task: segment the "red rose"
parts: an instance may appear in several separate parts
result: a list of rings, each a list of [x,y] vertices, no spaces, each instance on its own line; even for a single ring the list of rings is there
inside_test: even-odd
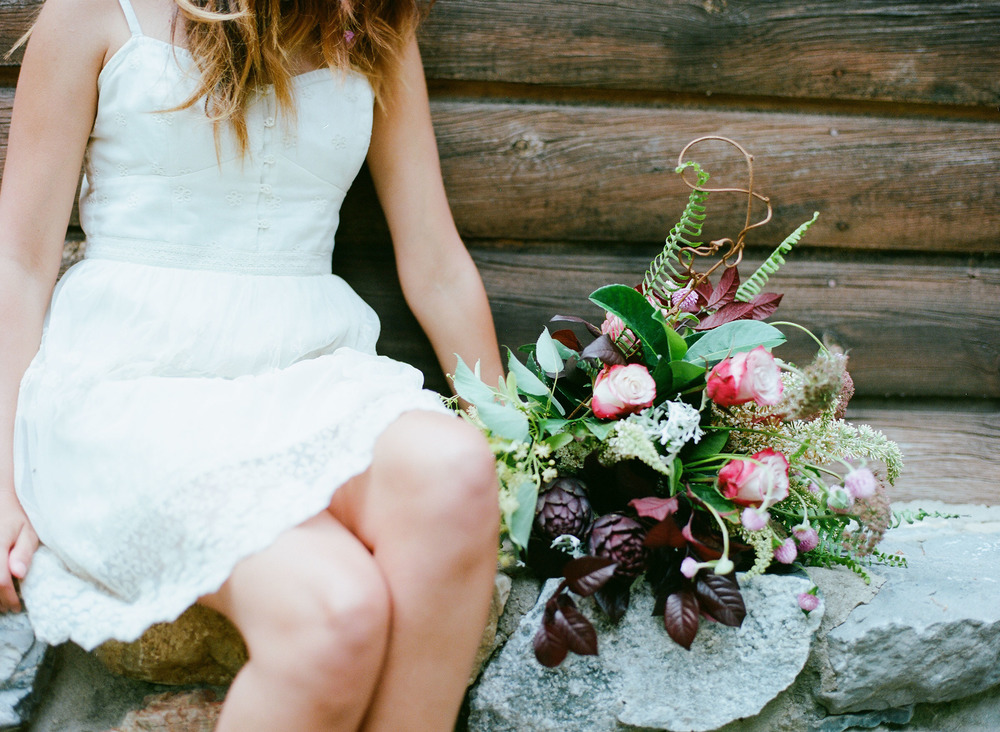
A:
[[[725,497],[740,505],[747,506],[770,506],[788,496],[789,487],[788,474],[789,463],[783,454],[769,448],[752,455],[750,459],[732,459],[720,470],[718,480],[719,488]]]
[[[742,352],[724,360],[714,367],[708,376],[706,390],[710,399],[720,406],[736,406],[751,401],[761,405],[773,405],[779,401],[783,388],[780,370],[773,357],[763,346],[759,346],[748,352]]]
[[[616,365],[606,368],[598,374],[593,389],[592,410],[599,419],[616,418],[639,411],[651,405],[656,397],[655,383],[646,367],[640,364]]]

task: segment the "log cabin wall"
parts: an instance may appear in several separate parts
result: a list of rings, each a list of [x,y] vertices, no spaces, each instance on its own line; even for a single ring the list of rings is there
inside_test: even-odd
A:
[[[902,444],[908,465],[893,497],[1000,503],[1000,100],[1000,3],[987,1],[751,0],[438,0],[420,35],[443,171],[456,221],[487,283],[502,344],[530,342],[555,312],[601,318],[586,296],[605,282],[635,283],[683,208],[688,191],[672,171],[683,145],[701,135],[723,135],[739,141],[755,155],[756,187],[774,202],[774,223],[749,235],[748,265],[754,266],[788,233],[818,210],[822,216],[767,288],[786,293],[779,317],[796,321],[849,350],[857,394],[848,418],[871,423]],[[446,384],[397,287],[389,239],[370,182],[364,172],[346,201],[334,266],[383,317],[382,352],[417,363],[436,389]],[[26,29],[40,4],[37,0],[0,0],[0,44],[6,49]],[[742,224],[741,201],[717,194],[711,200],[707,237],[733,236]],[[693,154],[721,185],[742,183],[740,160],[707,145]],[[19,56],[0,67],[0,145],[5,143]],[[810,353],[806,339],[794,335],[783,355],[805,361]],[[73,224],[67,239],[67,264],[79,257],[81,233]]]

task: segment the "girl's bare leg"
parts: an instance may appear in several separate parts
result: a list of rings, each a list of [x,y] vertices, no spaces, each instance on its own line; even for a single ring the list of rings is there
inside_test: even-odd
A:
[[[383,665],[390,623],[390,598],[382,575],[367,549],[327,512],[283,534],[273,545],[241,562],[225,585],[216,593],[199,601],[229,617],[243,634],[251,658],[237,676],[227,696],[216,732],[273,732],[278,729],[299,732],[326,732],[357,730],[370,703]]]
[[[455,418],[433,413],[406,413],[384,433],[377,444],[371,469],[336,492],[330,511],[370,547],[389,589],[393,609],[388,648],[384,665],[362,728],[372,732],[442,732],[452,729],[465,690],[474,655],[486,621],[496,565],[498,513],[494,460],[485,442],[474,428]]]

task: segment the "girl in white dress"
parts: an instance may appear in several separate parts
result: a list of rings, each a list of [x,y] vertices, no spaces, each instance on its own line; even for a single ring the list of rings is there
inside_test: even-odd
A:
[[[229,689],[218,730],[447,730],[453,724],[488,607],[496,554],[497,507],[492,456],[478,432],[448,413],[413,368],[374,354],[379,325],[374,312],[329,268],[340,203],[366,156],[391,231],[403,291],[447,372],[459,356],[482,363],[484,378],[495,381],[501,370],[490,312],[480,278],[458,236],[445,200],[414,29],[420,10],[414,0],[47,0],[36,23],[21,67],[0,199],[0,610],[20,609],[19,590],[38,636],[54,644],[70,639],[89,649],[110,638],[129,640],[198,601],[229,616],[246,639],[251,658]],[[86,257],[54,285],[81,164],[80,221],[87,237]]]

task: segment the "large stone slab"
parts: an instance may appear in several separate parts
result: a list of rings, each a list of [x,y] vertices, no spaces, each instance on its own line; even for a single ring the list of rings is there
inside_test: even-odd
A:
[[[594,657],[570,656],[558,669],[545,669],[534,659],[531,640],[539,624],[544,603],[557,583],[550,580],[534,608],[523,619],[500,654],[490,663],[471,695],[469,729],[478,732],[561,730],[567,732],[598,732],[632,727],[680,732],[710,731],[739,718],[754,715],[796,679],[809,654],[811,640],[822,618],[823,606],[806,617],[797,606],[796,595],[811,588],[813,582],[797,576],[766,576],[743,582],[743,595],[749,612],[741,629],[704,622],[690,652],[673,643],[664,631],[661,618],[651,616],[653,598],[642,584],[633,591],[632,607],[617,628],[596,615],[589,600],[580,604],[599,632],[600,656]]]
[[[45,655],[46,644],[36,640],[27,616],[23,613],[0,614],[0,730],[15,728],[24,722],[28,712],[35,683]]]
[[[827,664],[817,698],[834,714],[901,707],[923,702],[942,702],[965,697],[1000,684],[1000,507],[953,506],[923,500],[919,505],[928,510],[963,514],[959,519],[930,519],[890,531],[881,545],[883,552],[902,552],[909,562],[907,568],[875,567],[884,582],[871,601],[860,605],[825,636]],[[894,506],[897,510],[914,507],[909,504]]]

